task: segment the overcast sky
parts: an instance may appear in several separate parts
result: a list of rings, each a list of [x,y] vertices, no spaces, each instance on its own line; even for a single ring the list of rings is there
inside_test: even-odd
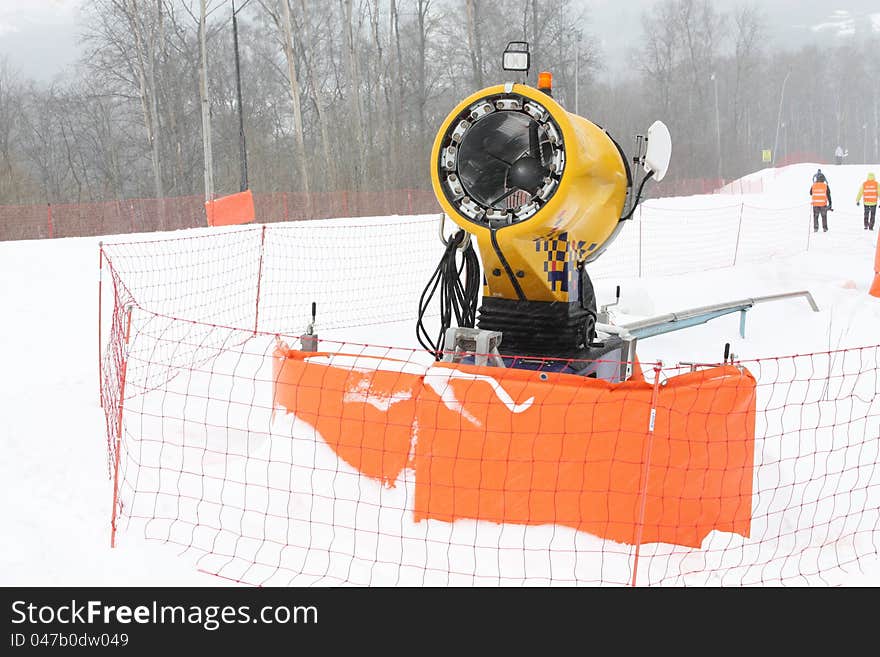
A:
[[[86,0],[0,0],[0,56],[6,56],[11,64],[25,76],[47,81],[62,72],[66,64],[76,59],[79,52],[77,44],[77,16],[79,8]]]
[[[65,66],[77,58],[79,51],[77,40],[79,9],[90,0],[0,0],[0,56],[5,55],[24,76],[49,81],[62,74]],[[807,41],[832,44],[852,33],[856,25],[872,25],[880,33],[880,0],[762,0],[755,3],[765,12],[770,43],[795,48]],[[626,51],[637,46],[641,30],[640,17],[642,11],[658,0],[581,0],[590,12],[589,30],[596,39],[601,50],[606,72],[624,71],[629,64]],[[744,0],[713,0],[719,10],[728,10],[740,4]]]

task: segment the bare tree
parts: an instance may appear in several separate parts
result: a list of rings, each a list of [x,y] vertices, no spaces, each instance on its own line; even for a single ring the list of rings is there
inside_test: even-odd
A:
[[[479,87],[505,81],[500,54],[507,41],[524,38],[532,42],[533,70],[552,71],[556,100],[608,129],[622,145],[654,118],[663,118],[673,133],[677,152],[668,179],[706,176],[723,150],[725,176],[741,175],[760,165],[760,149],[772,146],[778,132],[781,151],[829,156],[837,142],[865,158],[880,152],[880,92],[848,84],[852,78],[873,79],[880,69],[871,54],[879,40],[867,33],[833,47],[774,51],[764,45],[763,18],[754,5],[727,11],[705,0],[659,0],[643,17],[643,35],[630,72],[599,79],[600,54],[588,32],[589,16],[577,0],[376,0],[257,0],[241,19],[242,115],[247,114],[251,188],[262,191],[429,187],[427,155],[439,124],[455,104]],[[222,187],[238,187],[238,112],[229,20],[212,20],[215,0],[95,0],[86,4],[82,23],[84,55],[73,76],[52,86],[19,80],[0,64],[0,197],[3,201],[100,199],[175,194],[210,195]],[[780,84],[790,70],[780,108]]]
[[[390,57],[390,103],[391,161],[394,167],[393,172],[396,176],[400,176],[402,116],[402,97],[401,90],[403,70],[399,13],[397,0],[390,0],[389,13],[389,36],[393,53]]]
[[[314,103],[320,137],[325,170],[329,175],[329,186],[334,189],[338,183],[338,171],[335,160],[331,154],[329,130],[329,118],[326,111],[326,100],[317,80],[317,72],[313,62],[314,58],[313,54],[317,49],[312,40],[312,33],[309,23],[310,18],[307,9],[307,0],[300,0],[300,13],[301,17],[300,40],[303,45],[305,75],[310,95]]]
[[[6,57],[0,57],[0,175],[0,198],[6,202],[18,200],[18,186],[21,180],[18,167],[14,162],[14,151],[20,127],[21,115],[21,96],[22,92],[17,73],[13,70]]]
[[[674,73],[679,63],[680,55],[678,46],[679,40],[679,31],[671,3],[666,2],[656,5],[651,12],[644,14],[642,18],[642,27],[644,35],[643,46],[636,56],[636,66],[640,69],[648,83],[647,88],[650,92],[658,92],[660,110],[665,115],[669,115],[672,101]]]
[[[124,6],[124,12],[135,40],[137,72],[145,125],[149,142],[156,198],[163,199],[164,195],[160,156],[160,131],[156,77],[157,60],[163,33],[163,10],[161,0],[156,0],[152,5],[155,9],[155,15],[140,16],[134,0],[127,0]],[[164,213],[160,202],[160,227],[164,228]]]
[[[483,79],[483,61],[479,25],[480,27],[479,13],[479,0],[465,0],[465,5],[467,20],[468,48],[471,61],[474,87],[478,89],[483,88],[484,84]]]
[[[734,76],[731,109],[731,134],[741,136],[740,129],[744,121],[745,106],[747,99],[747,90],[754,87],[753,78],[759,68],[760,56],[760,48],[764,33],[761,16],[756,6],[743,6],[736,11],[733,16],[734,32],[734,41],[733,60]],[[747,137],[746,142],[747,146],[751,146],[751,140]]]
[[[417,74],[416,99],[418,110],[418,130],[423,131],[427,128],[426,115],[426,108],[428,88],[427,77],[427,49],[429,36],[429,12],[431,5],[431,0],[416,0],[417,40]]]
[[[355,49],[355,32],[356,28],[353,22],[352,0],[340,0],[343,16],[343,30],[345,51],[347,55],[348,97],[353,126],[353,137],[351,153],[355,163],[355,173],[354,180],[356,187],[363,188],[366,178],[364,169],[366,145],[364,115],[362,105],[360,71],[358,64],[358,54]]]
[[[208,93],[207,48],[206,44],[207,38],[206,22],[207,6],[206,0],[200,0],[199,29],[199,76],[200,80],[199,89],[202,124],[202,136],[203,140],[205,200],[210,201],[214,196],[212,139],[210,101]]]
[[[264,0],[260,0],[261,4],[270,16],[282,35],[282,41],[287,67],[287,76],[289,87],[289,92],[293,108],[294,130],[297,166],[302,190],[306,192],[310,191],[309,171],[306,161],[305,132],[303,121],[302,104],[302,95],[297,70],[296,54],[294,48],[293,31],[291,13],[288,0],[277,0],[277,5],[273,8]]]

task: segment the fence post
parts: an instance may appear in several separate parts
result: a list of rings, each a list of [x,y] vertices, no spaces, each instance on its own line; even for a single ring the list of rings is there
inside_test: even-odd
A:
[[[657,361],[654,366],[655,377],[653,387],[649,422],[643,454],[643,469],[641,499],[637,529],[634,562],[631,586],[636,587],[639,557],[644,525],[648,490],[650,463],[653,445],[660,376],[662,368],[662,361]]]
[[[289,222],[289,216],[288,197],[288,193],[283,191],[283,198],[284,216],[285,222]]]
[[[407,192],[408,206],[408,214],[411,215],[413,214],[413,207],[412,190],[408,188]]]
[[[640,204],[638,210],[639,208],[639,226],[638,249],[638,278],[642,278],[642,253],[643,231],[643,204]]]
[[[349,211],[348,196],[347,191],[343,190],[342,194],[343,210],[343,217],[349,217],[350,215]]]
[[[118,198],[114,200],[114,205],[115,211],[113,221],[113,234],[119,234],[121,231],[121,223],[122,217],[121,202]]]
[[[102,364],[101,352],[102,344],[102,284],[103,262],[103,242],[99,240],[99,260],[98,293],[98,371],[99,397],[100,407],[103,409]]]
[[[736,238],[735,250],[733,260],[733,266],[735,266],[737,261],[738,249],[740,241],[740,237],[742,224],[743,212],[744,204],[745,203],[741,202],[738,230]]]
[[[255,306],[255,314],[254,335],[256,335],[258,331],[259,308],[263,258],[264,252],[266,226],[263,224],[261,232],[261,239],[259,257],[258,263],[257,282]]]
[[[116,524],[118,500],[118,479],[120,456],[124,400],[128,355],[128,348],[130,335],[132,307],[130,303],[126,308],[127,315],[124,346],[123,351],[123,358],[121,366],[116,440],[114,466],[114,480],[113,503],[111,522],[111,548],[115,547]]]
[[[133,201],[129,200],[128,203],[130,211],[129,216],[130,216],[131,232],[134,233],[136,232],[134,206]]]
[[[48,236],[50,239],[54,237],[54,230],[52,212],[52,208],[51,203],[47,203],[47,214]]]

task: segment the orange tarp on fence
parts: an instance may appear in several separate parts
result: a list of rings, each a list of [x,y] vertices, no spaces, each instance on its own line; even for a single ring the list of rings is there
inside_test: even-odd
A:
[[[324,365],[320,361],[330,362],[330,355],[288,350],[276,353],[274,361],[274,406],[296,412],[298,418],[311,424],[342,459],[365,475],[391,486],[406,466],[412,438],[412,425],[415,414],[416,398],[421,387],[421,371],[417,374],[375,369],[384,361],[361,356],[354,362],[362,364],[358,369]],[[374,361],[370,368],[364,368],[363,362]]]
[[[392,485],[406,466],[414,468],[416,483],[414,519],[456,520],[467,519],[531,525],[560,524],[607,539],[631,544],[661,542],[697,547],[712,529],[750,535],[755,418],[755,380],[748,371],[732,366],[721,366],[670,378],[658,391],[653,435],[650,426],[653,384],[640,380],[617,384],[571,375],[437,363],[418,374],[414,364],[377,359],[375,371],[365,370],[362,356],[354,369],[335,365],[346,356],[299,352],[284,348],[275,352],[275,404],[314,426],[338,456],[363,474]]]
[[[255,221],[255,212],[253,196],[250,190],[245,191],[206,201],[205,206],[208,226],[221,226],[251,223]]]
[[[658,395],[656,422],[646,482],[644,459],[649,432],[652,385],[646,382],[613,383],[558,373],[542,380],[532,371],[496,368],[490,375],[513,400],[533,400],[529,406],[515,413],[487,381],[466,376],[488,376],[487,368],[457,366],[458,374],[447,381],[465,414],[429,395],[420,396],[417,415],[419,437],[416,447],[416,519],[431,518],[450,521],[463,518],[522,524],[558,524],[628,544],[636,544],[642,498],[647,494],[642,543],[663,542],[698,547],[706,533],[715,528],[747,536],[750,530],[755,389],[754,378],[734,367],[715,368],[671,378]],[[446,370],[449,366],[441,363],[428,372],[426,383]]]

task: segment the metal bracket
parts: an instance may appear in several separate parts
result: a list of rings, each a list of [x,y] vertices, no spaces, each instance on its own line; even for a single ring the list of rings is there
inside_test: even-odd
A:
[[[447,239],[444,235],[444,228],[446,215],[443,213],[440,220],[439,233],[440,239],[444,246],[448,246],[451,238]],[[460,250],[465,250],[470,243],[471,233],[465,231],[465,236],[458,248]]]
[[[597,322],[608,324],[610,321],[611,316],[608,309],[619,304],[621,289],[619,285],[616,288],[615,301],[612,303],[604,304],[600,307],[600,311],[597,315]]]
[[[456,363],[460,362],[464,357],[473,356],[475,365],[505,367],[503,360],[498,350],[502,337],[502,333],[498,331],[492,331],[466,327],[451,327],[446,330],[444,338],[444,355],[442,361]]]

